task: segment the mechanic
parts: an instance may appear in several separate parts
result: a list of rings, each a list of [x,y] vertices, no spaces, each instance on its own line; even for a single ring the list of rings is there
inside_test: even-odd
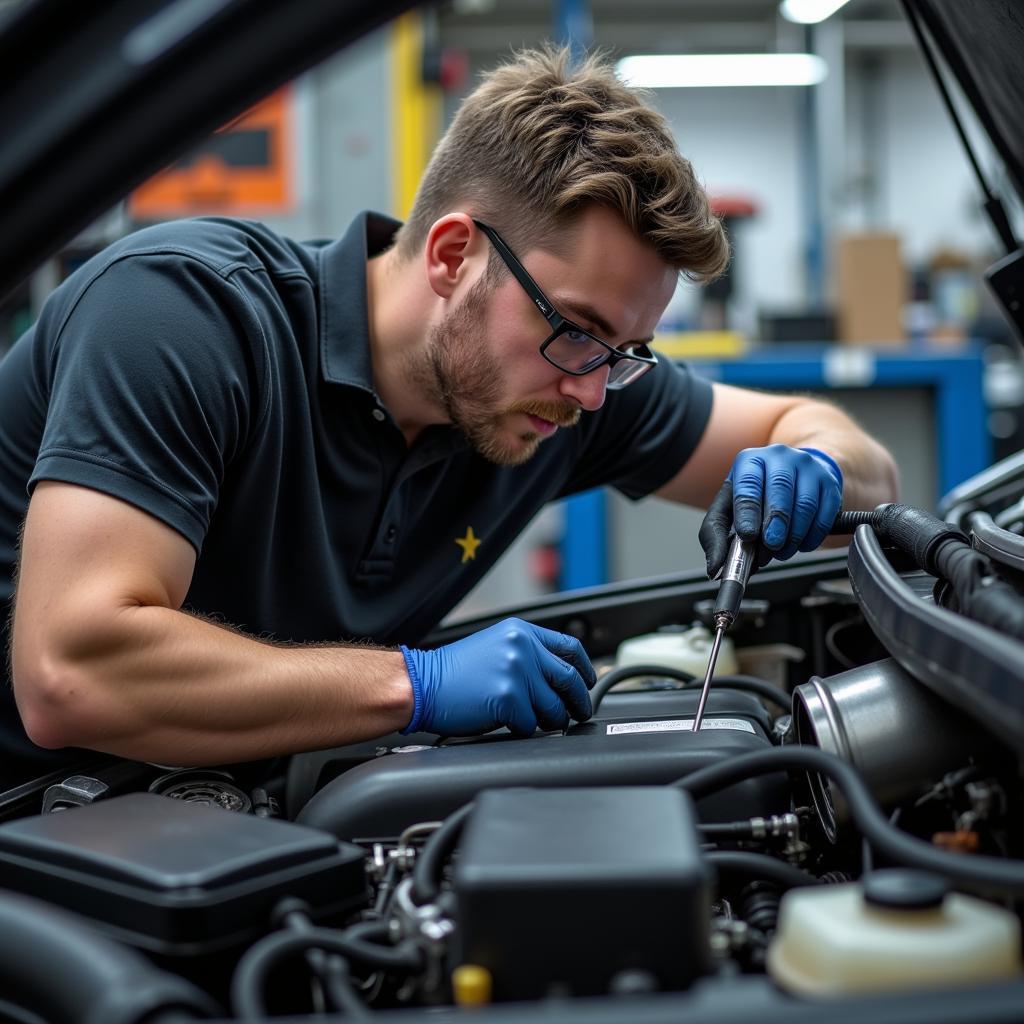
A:
[[[522,52],[488,75],[463,104],[428,166],[408,223],[363,213],[337,242],[296,244],[255,223],[213,218],[157,225],[115,243],[68,277],[0,366],[0,600],[10,603],[20,556],[0,746],[7,781],[69,762],[79,747],[167,765],[230,763],[349,743],[402,730],[466,736],[505,726],[520,735],[589,717],[593,669],[578,640],[512,619],[433,652],[414,647],[470,589],[547,501],[602,485],[706,508],[718,497],[701,535],[712,573],[721,560],[731,525],[780,559],[821,544],[840,505],[870,507],[896,496],[896,470],[889,454],[837,408],[809,398],[762,394],[710,383],[647,348],[680,274],[705,282],[724,271],[728,244],[688,161],[678,153],[667,124],[597,58],[572,66],[563,51]]]

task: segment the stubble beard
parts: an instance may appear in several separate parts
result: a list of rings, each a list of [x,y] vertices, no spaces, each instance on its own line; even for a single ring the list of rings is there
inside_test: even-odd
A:
[[[534,415],[563,427],[572,427],[579,421],[581,411],[577,406],[536,400],[523,400],[502,406],[503,376],[501,364],[478,339],[485,328],[487,300],[490,290],[488,281],[484,279],[476,284],[462,304],[431,330],[425,358],[412,372],[412,379],[427,391],[431,398],[443,407],[449,419],[465,436],[475,451],[490,462],[506,466],[520,465],[532,458],[544,438],[535,431],[513,433],[508,421],[515,414]]]

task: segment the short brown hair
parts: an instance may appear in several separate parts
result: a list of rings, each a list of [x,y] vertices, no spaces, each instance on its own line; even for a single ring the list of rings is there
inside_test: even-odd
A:
[[[604,56],[593,55],[573,65],[568,49],[523,50],[488,74],[462,104],[436,149],[421,182],[410,216],[398,235],[399,255],[412,259],[424,244],[431,225],[447,212],[467,204],[475,215],[499,229],[513,249],[555,248],[576,215],[594,203],[618,213],[638,237],[652,246],[664,261],[695,281],[709,281],[721,274],[729,262],[729,249],[725,234],[689,161],[679,154],[666,119],[644,102],[642,95],[621,83]]]

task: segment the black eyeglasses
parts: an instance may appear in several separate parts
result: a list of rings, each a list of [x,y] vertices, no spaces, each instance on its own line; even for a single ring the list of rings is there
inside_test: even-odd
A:
[[[503,261],[550,325],[551,333],[539,348],[540,354],[560,371],[577,376],[585,375],[607,364],[611,366],[606,387],[611,390],[621,389],[639,378],[657,363],[657,355],[644,343],[633,343],[629,351],[623,351],[615,348],[558,313],[515,255],[496,231],[475,218],[474,223],[484,232]]]

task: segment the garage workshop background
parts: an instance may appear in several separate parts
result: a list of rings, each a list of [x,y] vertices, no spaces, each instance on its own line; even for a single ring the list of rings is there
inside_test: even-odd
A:
[[[480,70],[491,67],[513,48],[552,39],[605,49],[617,60],[642,55],[811,54],[817,82],[774,86],[744,84],[745,65],[718,60],[713,84],[651,83],[653,103],[671,120],[681,151],[693,162],[727,224],[735,255],[728,278],[708,290],[681,284],[661,324],[657,346],[666,356],[687,359],[716,379],[757,387],[822,393],[845,407],[894,450],[901,468],[904,500],[929,508],[952,486],[1024,444],[1024,371],[1008,330],[984,292],[980,272],[998,252],[966,157],[896,0],[852,0],[818,23],[791,21],[776,0],[452,0],[408,14],[272,95],[131,196],[56,256],[0,307],[0,353],[32,322],[48,292],[88,256],[132,229],[157,220],[213,213],[256,218],[295,238],[337,236],[364,207],[404,216],[432,145]],[[678,511],[654,499],[634,504],[613,493],[594,493],[546,510],[454,615],[524,602],[549,591],[696,567],[703,562],[696,536],[701,514]],[[989,178],[1008,203],[1013,195],[964,104],[959,107]],[[1011,219],[1020,226],[1023,211],[1010,206]]]

